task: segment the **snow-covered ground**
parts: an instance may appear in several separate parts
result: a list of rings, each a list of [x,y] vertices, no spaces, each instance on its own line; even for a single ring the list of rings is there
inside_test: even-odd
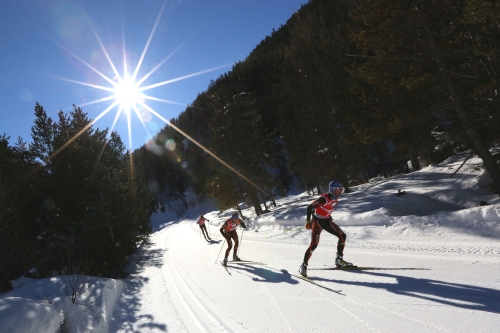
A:
[[[302,193],[277,200],[278,207],[256,218],[251,209],[243,209],[249,230],[239,231],[241,242],[239,254],[241,258],[265,263],[265,265],[231,264],[227,271],[219,264],[226,247],[218,228],[231,212],[219,214],[209,203],[188,211],[185,219],[160,213],[153,215],[154,235],[130,259],[128,278],[122,280],[61,276],[40,280],[22,279],[15,281],[17,288],[0,297],[0,332],[58,332],[63,321],[62,332],[311,332],[498,332],[500,315],[500,199],[487,188],[488,176],[479,167],[480,159],[470,159],[454,177],[449,177],[463,161],[465,155],[453,157],[442,163],[411,174],[406,174],[355,187],[353,193],[343,194],[333,217],[348,235],[343,258],[359,266],[378,268],[371,270],[343,271],[333,270],[337,239],[324,231],[309,264],[309,276],[317,283],[342,292],[336,293],[298,279],[290,274],[297,272],[310,241],[310,232],[304,229],[306,206],[315,198]],[[209,244],[200,235],[196,220],[202,211],[210,221],[209,228],[213,241]],[[71,286],[85,286],[89,286],[71,302]],[[399,189],[407,195],[395,196]],[[481,200],[490,205],[477,206]]]

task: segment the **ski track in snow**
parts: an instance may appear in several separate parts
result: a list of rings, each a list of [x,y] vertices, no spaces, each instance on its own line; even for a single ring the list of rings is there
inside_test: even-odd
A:
[[[350,241],[348,244],[349,248],[355,249],[374,250],[384,250],[402,252],[418,252],[439,253],[462,254],[500,255],[500,245],[495,246],[481,245],[464,245],[458,244],[448,245],[441,243],[437,245],[427,244],[413,244],[406,242],[403,244],[398,244],[400,241],[394,243],[374,242],[366,241],[368,242]],[[270,237],[266,239],[253,238],[252,241],[265,242],[270,242],[286,244],[298,244],[309,245],[309,238],[302,241],[290,240],[287,239],[279,240],[279,237]],[[337,245],[337,241],[321,241],[321,246],[335,247]]]
[[[164,276],[161,272],[165,267],[163,263],[164,247],[158,246],[156,242],[152,242],[147,244],[143,244],[141,251],[144,259],[139,263],[139,267],[136,273],[130,275],[128,279],[124,279],[125,289],[115,309],[112,322],[110,326],[110,332],[124,333],[140,332],[149,333],[172,332],[187,332],[174,305]],[[158,238],[162,237],[162,232],[158,232],[154,238]]]
[[[390,235],[373,235],[373,240],[366,242],[355,238],[346,244],[345,257],[359,265],[383,268],[376,271],[356,271],[311,270],[309,274],[316,282],[334,289],[342,289],[342,294],[336,294],[290,276],[286,271],[297,271],[309,242],[307,230],[290,233],[283,237],[265,237],[279,231],[272,227],[270,233],[246,231],[239,252],[241,258],[268,263],[264,265],[235,264],[228,266],[229,276],[216,261],[222,260],[227,245],[218,234],[218,226],[208,225],[213,242],[209,243],[200,239],[198,227],[192,219],[167,225],[164,229],[152,235],[150,251],[156,252],[141,264],[145,267],[141,274],[131,276],[131,280],[142,278],[141,299],[148,300],[134,311],[138,321],[115,326],[109,332],[329,332],[335,331],[352,332],[468,332],[472,330],[483,332],[494,332],[493,317],[500,313],[500,247],[490,241],[480,246],[467,238],[440,243],[436,235],[427,241],[411,241],[391,240]],[[332,235],[322,235],[322,241],[312,256],[309,267],[332,267],[337,242]],[[126,305],[127,299],[123,297],[115,313],[115,321]],[[427,270],[382,270],[388,268],[407,267],[424,268]]]

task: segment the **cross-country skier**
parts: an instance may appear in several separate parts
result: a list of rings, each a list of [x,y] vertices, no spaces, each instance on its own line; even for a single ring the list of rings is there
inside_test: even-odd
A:
[[[204,213],[203,215],[202,213],[197,223],[199,226],[203,235],[207,241],[211,240],[211,239],[208,234],[205,223],[205,221],[210,221],[204,217]]]
[[[343,185],[339,182],[334,180],[329,183],[329,192],[323,194],[317,199],[310,204],[307,208],[307,221],[305,227],[313,232],[310,245],[305,253],[303,262],[299,269],[299,273],[304,276],[307,276],[307,270],[308,262],[313,252],[319,244],[320,234],[323,229],[339,238],[337,248],[337,256],[335,261],[336,267],[344,267],[353,266],[352,264],[343,260],[343,254],[346,238],[346,234],[342,231],[338,225],[333,222],[331,214],[337,206],[339,197],[343,191]],[[312,220],[311,219],[311,214],[314,214]]]
[[[243,228],[247,228],[246,227],[245,223],[240,219],[238,214],[234,213],[231,218],[227,219],[220,229],[222,235],[226,240],[228,244],[228,248],[226,250],[225,257],[222,263],[225,266],[227,266],[227,262],[230,251],[232,248],[232,239],[234,240],[235,244],[233,252],[233,260],[241,260],[237,255],[238,248],[239,242],[238,236],[236,230],[236,229],[240,224]]]

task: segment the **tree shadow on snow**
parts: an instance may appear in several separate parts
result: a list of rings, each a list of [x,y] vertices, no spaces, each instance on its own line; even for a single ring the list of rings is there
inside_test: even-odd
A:
[[[129,333],[137,332],[137,329],[144,329],[149,328],[148,332],[153,328],[157,331],[168,331],[167,325],[163,323],[155,322],[153,315],[147,314],[141,314],[141,304],[142,299],[141,292],[149,279],[140,275],[146,267],[162,267],[164,260],[164,250],[151,247],[155,244],[149,241],[144,243],[137,252],[137,256],[139,259],[129,277],[121,280],[124,284],[123,291],[114,310],[113,317],[110,323],[110,332],[125,332]]]
[[[184,220],[183,218],[180,219],[172,221],[168,221],[168,222],[152,224],[153,230],[152,228],[152,233],[154,233],[160,231],[165,228],[169,227],[169,226],[177,224]]]
[[[500,290],[456,283],[451,283],[443,281],[402,276],[384,273],[361,271],[346,271],[346,272],[358,274],[365,274],[378,277],[391,278],[395,278],[398,283],[372,282],[357,282],[322,278],[316,277],[314,281],[332,282],[338,284],[362,286],[372,288],[384,289],[395,294],[413,297],[465,309],[476,310],[495,313],[500,313]]]

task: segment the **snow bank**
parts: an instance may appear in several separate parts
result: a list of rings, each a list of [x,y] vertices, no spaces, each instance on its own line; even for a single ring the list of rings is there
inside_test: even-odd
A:
[[[12,286],[17,288],[7,293],[5,298],[0,298],[0,332],[26,332],[49,333],[59,332],[60,325],[63,321],[64,331],[70,333],[80,333],[87,332],[104,333],[108,332],[108,328],[115,305],[123,290],[123,282],[117,280],[84,276],[73,276],[61,276],[32,281],[27,284],[25,279],[20,281],[14,280]],[[11,323],[12,313],[22,313],[30,319],[20,323],[19,318]],[[77,296],[73,305],[71,297],[73,290],[77,290]]]
[[[50,333],[60,332],[60,326],[63,321],[63,315],[57,311],[53,306],[46,301],[40,300],[25,299],[20,297],[7,297],[0,299],[0,332],[19,333],[33,332]]]
[[[340,225],[363,226],[369,226],[367,225],[376,226],[386,225],[392,223],[394,213],[389,209],[385,207],[380,208],[375,210],[362,213],[358,214],[339,214],[334,218],[334,222]]]
[[[449,213],[439,213],[426,216],[403,216],[394,218],[394,222],[390,228],[392,232],[405,235],[414,235],[424,233],[435,233],[437,228],[460,234],[466,234],[499,239],[500,235],[500,205],[494,205],[471,208]]]

